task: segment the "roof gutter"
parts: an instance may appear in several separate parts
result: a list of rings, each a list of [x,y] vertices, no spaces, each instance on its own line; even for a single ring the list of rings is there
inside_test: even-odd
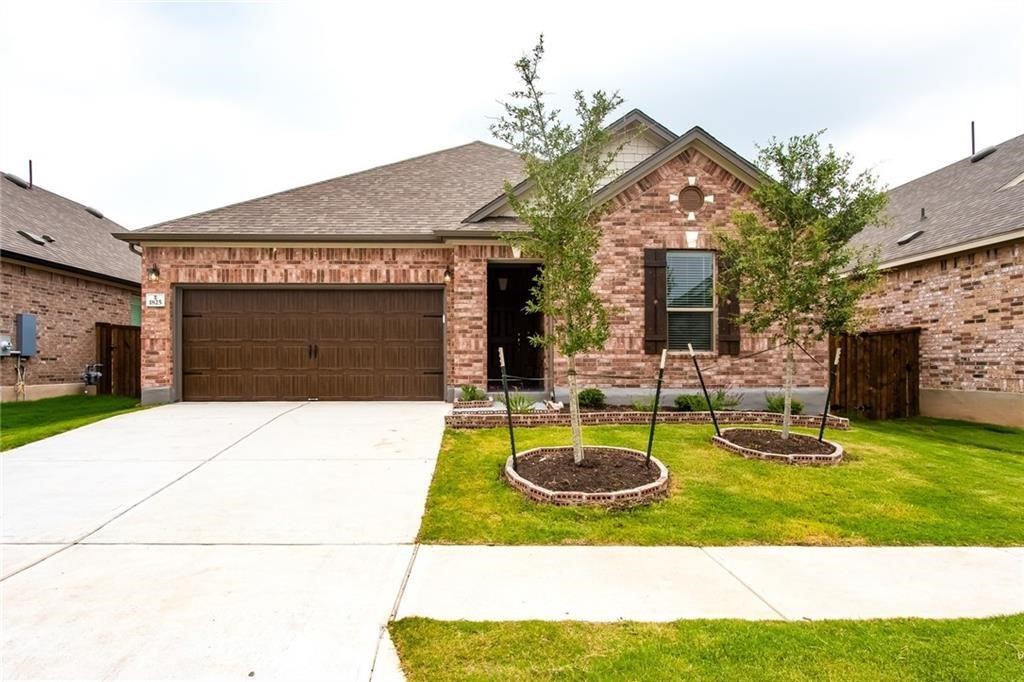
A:
[[[113,234],[116,239],[135,244],[170,242],[246,242],[250,243],[271,242],[276,243],[291,242],[300,243],[407,242],[437,242],[441,240],[433,233],[401,234],[344,234],[340,233],[304,234],[273,233],[269,234],[222,233],[154,232],[139,231]]]
[[[54,270],[64,271],[74,275],[88,277],[126,286],[137,288],[141,287],[141,262],[140,266],[140,280],[130,280],[103,273],[93,271],[18,253],[3,249],[0,253],[0,257],[33,265],[40,266]]]
[[[938,258],[1018,239],[1024,239],[1024,228],[1012,231],[936,249],[904,257],[892,259],[879,263],[879,270],[893,269],[919,262]]]

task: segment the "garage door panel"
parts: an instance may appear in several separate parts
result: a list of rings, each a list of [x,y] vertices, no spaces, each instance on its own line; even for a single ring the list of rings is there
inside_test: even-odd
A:
[[[413,349],[415,359],[412,366],[416,369],[422,371],[439,371],[439,368],[443,367],[443,352],[441,348],[423,346]]]
[[[216,348],[215,357],[215,368],[222,370],[239,370],[246,368],[247,364],[245,356],[248,355],[244,346],[240,344],[224,344]]]
[[[223,342],[233,341],[241,337],[240,336],[237,317],[218,317],[210,319],[211,334],[210,339]]]
[[[379,289],[261,290],[239,288],[214,290],[185,290],[182,297],[182,387],[185,400],[362,399],[440,399],[443,393],[442,290]],[[315,343],[318,353],[309,352]]]
[[[280,370],[287,370],[291,368],[307,371],[312,368],[308,344],[299,344],[290,343],[278,347],[277,360],[276,368]]]
[[[332,315],[328,316],[323,313],[319,313],[316,321],[317,329],[317,337],[322,345],[334,341],[343,341],[349,338],[347,320],[341,317]]]
[[[183,348],[183,366],[191,370],[209,370],[216,367],[215,356],[216,348],[208,346],[190,345]]]
[[[442,322],[440,318],[428,317],[421,316],[413,322],[415,326],[411,333],[412,338],[418,341],[430,342],[441,335]]]
[[[414,349],[406,347],[390,346],[381,349],[381,355],[379,367],[386,372],[400,371],[404,369],[414,368],[415,363],[414,360],[415,356]]]
[[[289,313],[288,314],[282,313],[277,319],[277,338],[295,341],[303,341],[309,343],[313,341],[315,326],[315,318],[308,315],[302,316]]]
[[[418,319],[414,319],[407,315],[399,317],[388,317],[381,320],[382,328],[382,339],[386,342],[397,342],[406,343],[416,338]]]
[[[265,341],[270,342],[275,341],[279,338],[277,332],[277,322],[276,318],[267,316],[253,317],[250,321],[251,339],[254,341]]]
[[[343,313],[349,315],[352,311],[352,296],[349,296],[347,291],[339,290],[325,290],[316,292],[316,297],[317,312],[319,315]]]
[[[378,341],[381,337],[382,327],[381,320],[379,316],[360,315],[351,317],[349,324],[349,340],[354,341]]]

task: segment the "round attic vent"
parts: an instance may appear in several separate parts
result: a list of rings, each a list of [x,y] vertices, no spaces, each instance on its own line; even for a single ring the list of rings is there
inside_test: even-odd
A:
[[[698,210],[704,206],[704,194],[697,186],[688,186],[679,191],[679,209],[685,212],[693,212]]]

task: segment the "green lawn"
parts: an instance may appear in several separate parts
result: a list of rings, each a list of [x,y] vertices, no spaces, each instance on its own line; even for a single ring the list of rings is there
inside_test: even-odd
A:
[[[849,432],[833,431],[827,436],[844,444],[848,461],[836,467],[811,468],[748,460],[709,445],[711,426],[659,425],[654,454],[666,464],[672,476],[670,498],[645,508],[622,511],[575,507],[561,508],[529,502],[502,481],[498,473],[509,451],[506,430],[449,430],[445,435],[420,534],[424,543],[692,545],[778,544],[839,545],[1022,545],[1024,536],[1024,430],[938,420],[913,420],[857,423]],[[639,426],[585,427],[584,438],[587,443],[646,448],[647,429]],[[568,428],[522,428],[516,434],[519,448],[569,443]]]
[[[392,622],[390,630],[409,680],[646,680],[773,680],[840,681],[913,680],[1024,680],[1024,615],[976,620],[896,620],[803,622],[683,621],[661,624],[625,623],[608,624],[533,621],[505,623],[446,622],[415,618]]]
[[[6,450],[70,430],[115,415],[140,409],[137,398],[120,396],[96,396],[74,395],[23,402],[0,404],[0,450]]]

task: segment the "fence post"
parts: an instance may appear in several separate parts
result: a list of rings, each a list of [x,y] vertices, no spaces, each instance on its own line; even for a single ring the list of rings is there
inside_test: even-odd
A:
[[[688,343],[688,348],[695,368],[697,373],[701,388],[707,403],[712,420],[716,435],[721,436],[720,430],[714,410],[707,390],[702,375],[695,352],[692,347],[692,344]]]
[[[518,471],[518,464],[513,425],[511,408],[509,402],[509,395],[507,383],[507,375],[503,347],[498,347],[498,353],[506,411],[513,465],[513,470]]]
[[[663,349],[660,362],[657,381],[655,399],[653,407],[645,464],[649,466],[652,450],[659,404],[664,372],[666,364],[667,349]]]
[[[841,347],[837,345],[835,355],[834,364],[829,367],[827,390],[825,404],[820,425],[818,439],[819,442],[823,441],[823,436],[829,412],[831,397],[832,393],[836,368],[838,367],[841,351]]]

